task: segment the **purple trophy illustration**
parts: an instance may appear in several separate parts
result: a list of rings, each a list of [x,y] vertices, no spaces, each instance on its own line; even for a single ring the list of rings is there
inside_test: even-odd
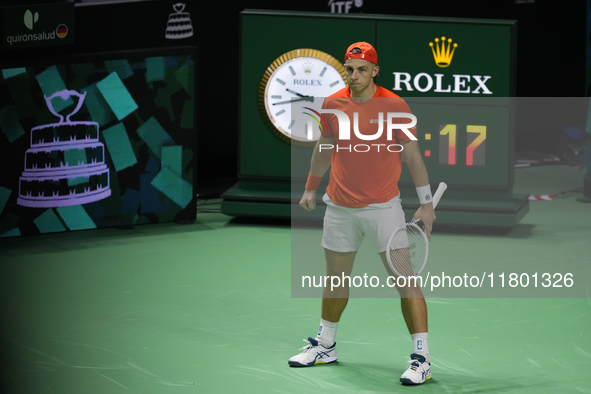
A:
[[[24,172],[20,178],[18,205],[37,208],[46,208],[79,205],[100,200],[110,196],[109,170],[105,163],[105,147],[99,140],[99,126],[97,122],[79,121],[71,121],[70,117],[79,111],[87,93],[81,94],[75,91],[65,89],[45,98],[49,111],[59,118],[59,122],[37,126],[31,129],[31,148],[26,151]],[[52,105],[52,99],[58,97],[65,100],[73,96],[78,97],[77,107],[66,118],[55,111]]]

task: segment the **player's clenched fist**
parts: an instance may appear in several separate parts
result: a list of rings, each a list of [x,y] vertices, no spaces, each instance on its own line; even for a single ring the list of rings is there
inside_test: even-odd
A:
[[[299,205],[308,211],[312,211],[315,208],[316,204],[316,191],[306,189],[300,202]]]

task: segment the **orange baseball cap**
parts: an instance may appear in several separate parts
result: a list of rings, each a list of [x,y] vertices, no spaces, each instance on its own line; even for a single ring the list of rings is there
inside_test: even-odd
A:
[[[374,47],[370,44],[366,42],[358,42],[349,46],[346,53],[345,57],[345,61],[352,58],[355,59],[363,59],[369,61],[377,66],[378,62],[377,53]]]

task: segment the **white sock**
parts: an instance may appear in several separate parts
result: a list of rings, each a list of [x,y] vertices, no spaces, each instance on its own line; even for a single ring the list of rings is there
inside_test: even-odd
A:
[[[413,342],[413,353],[419,354],[425,357],[426,361],[430,362],[429,352],[428,347],[428,333],[426,332],[411,334]]]
[[[327,348],[332,347],[335,342],[337,327],[339,322],[331,322],[321,319],[318,334],[316,338],[321,345]]]

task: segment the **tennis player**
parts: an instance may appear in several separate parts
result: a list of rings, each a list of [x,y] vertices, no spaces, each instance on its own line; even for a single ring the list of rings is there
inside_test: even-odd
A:
[[[427,172],[417,143],[401,130],[394,131],[392,140],[387,140],[385,131],[379,140],[371,141],[361,139],[350,129],[350,139],[339,138],[338,116],[324,113],[328,128],[324,126],[312,156],[310,173],[300,205],[309,212],[316,206],[316,190],[325,172],[331,167],[329,184],[323,200],[327,205],[324,221],[322,244],[324,250],[328,276],[350,276],[357,251],[363,239],[368,238],[373,245],[388,273],[394,276],[386,260],[386,248],[389,236],[406,221],[400,202],[398,183],[401,171],[401,157],[396,148],[385,149],[389,145],[400,144],[416,188],[421,204],[412,219],[421,218],[429,240],[435,216]],[[390,91],[375,84],[373,79],[379,72],[377,53],[373,46],[365,42],[357,42],[348,47],[345,56],[345,67],[348,86],[324,100],[323,109],[337,109],[346,113],[353,124],[354,112],[358,112],[359,132],[365,135],[375,135],[378,127],[377,113],[399,112],[411,113],[405,101]],[[309,337],[302,352],[289,359],[289,366],[304,367],[337,361],[336,338],[338,323],[348,302],[349,292],[348,285],[332,289],[329,285],[323,289],[320,325],[316,338]],[[426,303],[419,287],[396,287],[401,297],[402,313],[414,344],[408,367],[399,380],[404,384],[420,384],[431,378]],[[366,152],[355,151],[356,144],[364,144],[372,148]],[[410,128],[409,132],[416,136],[416,128]],[[409,123],[411,119],[405,119],[399,123]]]

